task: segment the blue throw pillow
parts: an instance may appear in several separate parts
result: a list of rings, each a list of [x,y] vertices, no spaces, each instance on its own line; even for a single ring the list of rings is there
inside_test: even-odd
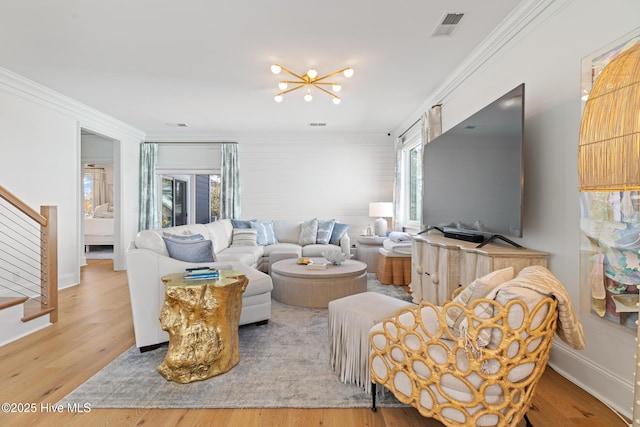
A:
[[[166,232],[162,234],[165,236],[163,237],[169,238],[175,240],[205,240],[203,235],[199,234],[188,235],[184,235],[172,234]]]
[[[332,235],[333,227],[334,229],[335,220],[331,220],[327,221],[318,221],[318,224],[316,242],[318,244],[329,244]]]
[[[335,245],[340,245],[340,240],[345,234],[349,228],[351,224],[344,224],[336,222],[334,225],[329,243]]]
[[[277,240],[275,236],[274,226],[272,222],[262,223],[254,220],[250,222],[251,228],[256,229],[257,233],[257,244],[263,246],[269,245],[277,243]]]
[[[243,229],[247,229],[252,228],[251,225],[251,221],[249,220],[241,220],[231,219],[231,221],[233,228]]]
[[[211,240],[185,240],[163,237],[168,252],[170,257],[179,260],[189,262],[211,262],[215,261],[213,255],[213,246]]]

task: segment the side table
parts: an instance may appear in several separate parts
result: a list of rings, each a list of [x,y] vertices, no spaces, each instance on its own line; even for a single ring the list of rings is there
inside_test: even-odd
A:
[[[367,273],[376,273],[379,253],[379,249],[383,247],[383,242],[387,237],[369,236],[358,236],[357,239],[358,244],[357,249],[356,259],[365,262],[367,265]]]
[[[169,344],[167,354],[163,362],[157,368],[158,372],[168,380],[184,383],[206,379],[227,372],[239,362],[238,329],[242,305],[242,295],[248,284],[248,280],[241,271],[222,270],[218,279],[184,280],[183,273],[172,274],[162,278],[165,288],[165,299],[160,315],[161,328],[169,333]]]

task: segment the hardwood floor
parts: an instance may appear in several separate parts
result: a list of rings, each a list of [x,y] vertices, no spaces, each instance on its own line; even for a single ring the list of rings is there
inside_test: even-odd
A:
[[[0,416],[0,426],[134,426],[141,425],[184,426],[368,426],[372,427],[423,426],[442,426],[439,422],[421,417],[413,408],[381,408],[375,413],[367,409],[178,409],[174,410],[90,409],[85,413],[67,411],[57,412],[54,404],[92,376],[134,343],[126,272],[112,272],[113,260],[90,260],[88,266],[83,268],[80,285],[60,291],[60,310],[58,323],[0,348],[0,402],[14,403],[15,409],[34,409],[31,413],[5,413],[4,408]],[[548,367],[537,389],[533,408],[527,413],[535,427],[567,426],[611,427],[628,425],[600,402],[553,371]]]

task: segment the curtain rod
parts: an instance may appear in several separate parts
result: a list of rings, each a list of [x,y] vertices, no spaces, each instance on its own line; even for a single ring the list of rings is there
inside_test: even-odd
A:
[[[408,132],[417,124],[421,121],[421,118],[418,118],[415,122],[408,127],[405,131],[400,134],[398,138],[401,138]]]
[[[404,131],[398,138],[401,138],[408,132],[417,124],[422,120],[422,116],[419,118]],[[436,103],[438,104],[435,104],[430,108],[439,107],[443,104],[439,103]]]
[[[238,142],[226,141],[156,141],[150,140],[146,141],[145,139],[144,143],[168,144],[238,144]]]

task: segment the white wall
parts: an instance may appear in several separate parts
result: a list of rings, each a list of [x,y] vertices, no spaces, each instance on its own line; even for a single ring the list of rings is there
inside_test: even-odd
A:
[[[80,129],[85,128],[114,140],[115,194],[117,200],[123,200],[119,207],[121,223],[117,224],[118,241],[130,242],[137,231],[138,203],[137,181],[138,175],[139,142],[144,138],[141,132],[103,114],[4,69],[0,69],[0,145],[2,152],[0,159],[0,184],[37,211],[41,205],[56,205],[58,210],[58,255],[59,287],[63,288],[79,283],[82,248],[82,224],[80,190],[81,186]],[[117,247],[118,254],[114,260],[114,268],[121,269],[125,266],[121,248]]]
[[[77,252],[78,229],[76,219],[76,212],[80,204],[78,186],[68,185],[78,181],[79,161],[78,153],[79,131],[75,120],[59,112],[41,106],[0,90],[0,139],[3,153],[0,157],[0,182],[4,187],[37,211],[44,205],[56,205],[58,214],[59,287],[79,282],[79,262],[77,258],[66,254]]]
[[[612,0],[605,3],[595,0],[555,1],[555,15],[551,17],[548,9],[532,26],[513,38],[506,48],[481,67],[443,100],[443,132],[523,81],[525,85],[525,188],[523,238],[518,241],[531,249],[547,251],[551,254],[549,267],[567,288],[576,306],[580,300],[580,288],[587,286],[579,282],[579,216],[577,166],[577,149],[581,113],[580,90],[580,71],[581,59],[640,26],[640,2],[636,0]],[[632,402],[635,343],[633,334],[615,327],[587,313],[581,313],[588,348],[574,351],[556,339],[552,352],[552,366],[593,394],[629,416]]]
[[[375,219],[368,217],[369,202],[378,201],[392,201],[394,168],[394,144],[392,138],[384,134],[338,134],[310,132],[306,134],[290,135],[241,136],[238,140],[241,172],[241,198],[243,218],[308,220],[313,218],[324,219],[333,219],[350,224],[349,234],[354,244],[358,235]]]

